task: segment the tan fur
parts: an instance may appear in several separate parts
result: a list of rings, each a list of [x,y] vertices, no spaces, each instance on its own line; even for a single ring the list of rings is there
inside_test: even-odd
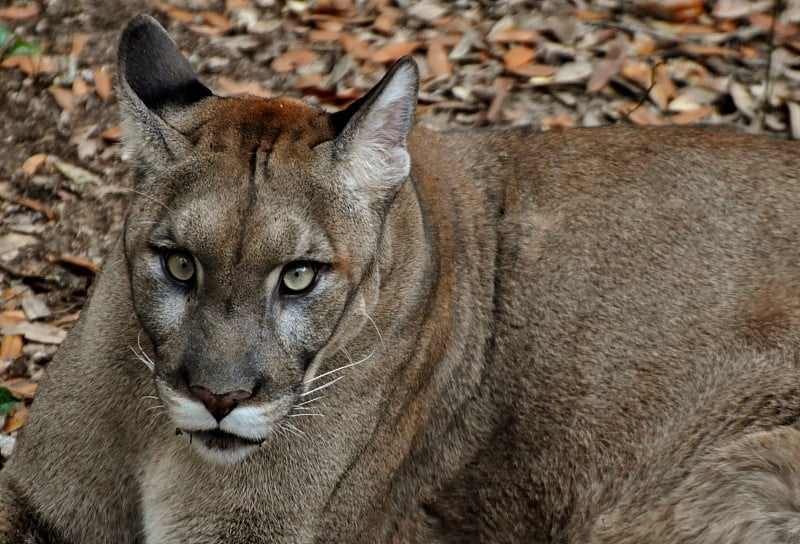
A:
[[[120,99],[138,187],[122,237],[111,253],[81,319],[51,365],[10,464],[0,474],[0,542],[230,543],[693,542],[788,542],[800,539],[800,303],[800,146],[771,140],[717,128],[605,128],[546,133],[480,130],[433,132],[410,127],[418,76],[410,60],[401,61],[363,101],[333,117],[293,99],[224,99],[209,95],[156,22],[141,16],[128,26],[120,50]],[[214,425],[235,421],[227,436],[255,433],[259,446],[209,440],[197,386],[218,395],[233,391],[250,395]],[[325,264],[312,291],[293,298],[279,288],[284,265],[302,259]],[[190,288],[179,287],[159,263],[173,245],[190,253],[200,271]],[[311,406],[323,416],[298,417]]]

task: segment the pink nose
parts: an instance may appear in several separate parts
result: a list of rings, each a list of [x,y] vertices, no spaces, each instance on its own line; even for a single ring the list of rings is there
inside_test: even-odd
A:
[[[197,398],[201,400],[213,417],[219,422],[242,402],[252,396],[251,392],[239,390],[222,394],[216,394],[201,386],[191,386],[190,390]]]

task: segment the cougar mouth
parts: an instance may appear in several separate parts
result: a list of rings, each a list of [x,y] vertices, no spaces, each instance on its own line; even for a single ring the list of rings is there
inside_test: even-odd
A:
[[[198,431],[190,431],[178,428],[175,434],[188,435],[188,442],[196,451],[209,460],[216,462],[227,463],[239,461],[255,450],[262,444],[264,440],[259,440],[243,437],[217,429]]]
[[[188,433],[192,442],[196,440],[201,442],[207,449],[226,451],[248,446],[256,446],[261,445],[262,441],[242,437],[217,429],[205,431],[196,431]]]

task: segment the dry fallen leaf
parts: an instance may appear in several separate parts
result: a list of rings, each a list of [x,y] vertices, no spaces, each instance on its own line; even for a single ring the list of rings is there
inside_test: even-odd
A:
[[[544,79],[551,78],[558,72],[558,68],[555,66],[544,64],[538,64],[528,63],[530,64],[521,65],[509,70],[511,72],[526,78],[539,79]]]
[[[122,136],[122,128],[118,125],[114,125],[107,128],[101,135],[101,137],[107,140],[112,141],[119,141]]]
[[[553,79],[553,83],[564,84],[577,84],[585,82],[590,76],[594,68],[590,62],[586,61],[576,61],[574,62],[568,62],[558,67],[557,71]]]
[[[375,20],[373,24],[373,27],[380,32],[387,35],[392,35],[395,25],[401,14],[400,10],[389,8],[385,8]]]
[[[648,63],[639,59],[626,58],[620,68],[620,73],[623,77],[636,84],[643,89],[649,88],[653,71],[652,66]]]
[[[688,86],[681,89],[675,98],[670,101],[668,109],[672,112],[682,112],[693,111],[712,104],[719,98],[719,93],[715,91],[702,87],[696,87]]]
[[[452,65],[447,56],[442,39],[437,37],[429,42],[426,60],[431,71],[436,76],[448,76],[452,74],[453,70]]]
[[[521,46],[517,46],[515,47],[511,47],[503,56],[503,63],[505,68],[510,71],[531,62],[535,57],[535,51],[529,47]]]
[[[311,73],[300,76],[294,85],[296,89],[302,90],[312,88],[316,88],[321,86],[324,80],[323,74],[314,72],[316,73]]]
[[[229,19],[223,15],[219,13],[210,11],[203,11],[201,14],[204,21],[218,30],[223,33],[227,32],[230,28],[231,25]]]
[[[714,114],[715,108],[708,106],[704,106],[693,110],[680,112],[675,114],[670,117],[670,123],[678,125],[683,125],[696,123]]]
[[[29,408],[19,402],[6,416],[5,423],[2,430],[6,433],[11,433],[20,429],[25,423],[29,414]]]
[[[758,12],[751,12],[748,17],[752,24],[770,33],[774,27],[775,34],[782,39],[791,39],[796,37],[800,32],[800,25],[796,23],[785,24],[779,21],[775,23],[774,18],[770,15]]]
[[[38,388],[38,383],[28,378],[20,377],[7,379],[3,382],[0,382],[0,386],[7,388],[13,393],[15,397],[23,399],[33,399]]]
[[[218,83],[224,92],[224,96],[248,95],[246,94],[267,98],[273,97],[275,94],[271,91],[251,82],[241,82],[233,80],[225,76],[219,76]]]
[[[666,111],[671,101],[677,93],[677,89],[671,79],[668,68],[666,64],[660,63],[654,69],[655,81],[650,91],[650,97],[661,111]]]
[[[33,75],[41,73],[52,73],[55,69],[55,63],[50,56],[34,55],[12,55],[7,57],[0,62],[0,67],[5,68],[17,68],[27,75]]]
[[[21,355],[22,355],[23,341],[22,335],[3,335],[2,339],[0,342],[0,362],[8,362],[12,361]]]
[[[298,67],[308,65],[316,60],[316,53],[312,50],[304,48],[291,48],[280,55],[274,58],[271,64],[272,69],[278,72],[286,73],[295,71]]]
[[[429,23],[434,21],[442,16],[446,12],[446,8],[438,3],[430,0],[425,0],[411,3],[408,11],[411,16],[421,19]]]
[[[48,261],[52,264],[66,265],[83,269],[95,275],[99,270],[99,266],[89,259],[81,257],[68,255],[61,255],[57,257],[48,258]]]
[[[0,329],[0,334],[8,334],[23,335],[28,341],[46,344],[58,344],[62,343],[66,336],[67,332],[58,327],[44,323],[23,321],[19,323]]]
[[[81,167],[69,163],[55,156],[48,156],[48,162],[53,164],[63,175],[77,185],[81,185],[92,184],[100,186],[104,184],[101,178],[95,174]]]
[[[323,29],[313,29],[308,32],[307,37],[310,43],[328,43],[338,41],[342,34],[338,31]]]
[[[788,101],[787,105],[789,112],[789,118],[792,138],[796,140],[800,140],[800,104],[793,101]]]
[[[514,79],[510,78],[498,77],[494,82],[495,95],[494,96],[487,111],[486,116],[489,121],[493,121],[499,118],[503,108],[503,105],[514,85]]]
[[[53,321],[52,325],[60,327],[68,324],[72,324],[76,322],[80,316],[80,310],[63,316]]]
[[[735,80],[730,82],[729,93],[738,111],[745,115],[746,117],[751,118],[755,117],[755,100],[745,86]]]
[[[8,194],[3,191],[0,191],[0,198],[28,208],[34,211],[41,213],[49,220],[53,220],[56,216],[55,212],[52,209],[38,201],[28,198],[15,196]]]
[[[521,29],[510,27],[512,28],[503,29],[498,31],[491,36],[490,40],[495,43],[510,43],[532,45],[538,43],[541,39],[539,33],[531,29]]]
[[[692,21],[704,14],[705,8],[702,0],[649,0],[637,2],[636,9],[658,18],[665,19],[677,22],[685,22]]]
[[[40,9],[38,5],[34,3],[27,6],[0,8],[0,20],[4,20],[17,21],[35,18],[39,15]]]
[[[112,78],[105,68],[101,67],[94,71],[94,80],[95,90],[100,98],[103,100],[107,100],[111,95],[113,88]]]
[[[598,92],[610,82],[611,78],[617,75],[622,65],[629,47],[628,41],[618,41],[611,46],[606,57],[597,64],[591,74],[586,84],[586,88],[587,92],[592,93]]]
[[[397,61],[404,56],[409,55],[418,49],[422,44],[422,42],[416,41],[408,41],[389,44],[380,48],[371,56],[371,60],[376,63],[380,64]]]
[[[20,322],[25,320],[25,316],[24,311],[20,310],[7,310],[0,313],[0,328],[4,328],[9,326]],[[5,298],[5,290],[2,297]]]
[[[657,49],[658,45],[655,39],[649,34],[645,32],[637,32],[634,34],[633,45],[634,50],[639,57],[646,57],[652,55]]]
[[[609,18],[608,14],[592,11],[584,9],[576,8],[574,12],[577,18],[583,21],[599,21],[606,20]]]
[[[358,61],[362,61],[368,59],[372,56],[373,51],[367,42],[347,33],[343,33],[340,37],[343,50],[354,59]]]
[[[52,312],[45,302],[34,296],[28,296],[21,301],[21,305],[27,320],[32,321],[39,320],[51,316]]]
[[[72,91],[73,95],[80,98],[87,96],[90,91],[89,87],[85,80],[81,77],[76,77],[74,81],[73,80]]]
[[[684,43],[680,45],[683,50],[692,55],[701,56],[711,56],[734,57],[738,58],[742,56],[740,51],[714,45],[708,45]]]
[[[75,113],[77,110],[77,100],[71,90],[62,87],[52,86],[48,90],[49,92],[61,109],[69,113]]]
[[[244,8],[249,7],[249,4],[247,0],[225,0],[225,6],[224,13],[230,13],[233,9]]]
[[[23,163],[21,167],[21,171],[25,174],[29,176],[34,175],[45,162],[48,155],[45,153],[37,153],[27,158]]]
[[[643,104],[628,102],[620,108],[620,112],[632,122],[639,125],[663,125],[663,118],[659,115],[652,111]]]
[[[19,249],[26,246],[40,243],[41,241],[38,237],[25,234],[11,232],[7,234],[0,236],[0,255]]]
[[[160,11],[172,19],[184,24],[189,24],[193,22],[195,17],[193,13],[171,6],[165,2],[161,2],[156,5],[156,9]]]
[[[712,16],[719,19],[736,19],[747,15],[752,11],[755,6],[753,0],[717,0],[711,12]]]
[[[88,41],[88,35],[84,34],[75,34],[73,37],[72,47],[71,48],[70,55],[75,57],[79,57],[82,53]]]

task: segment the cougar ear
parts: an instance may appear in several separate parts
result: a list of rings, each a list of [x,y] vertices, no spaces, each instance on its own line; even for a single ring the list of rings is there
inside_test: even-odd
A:
[[[156,20],[146,15],[139,15],[129,22],[122,33],[118,50],[118,93],[123,121],[124,134],[127,147],[137,158],[155,166],[174,157],[187,144],[184,137],[164,120],[166,115],[175,113],[204,98],[212,95],[211,91],[198,81],[186,58],[182,55],[176,43]]]
[[[347,184],[357,195],[378,197],[384,199],[392,195],[410,173],[410,158],[407,147],[408,136],[414,122],[419,82],[419,72],[415,61],[410,57],[404,57],[394,64],[380,82],[363,97],[344,110],[331,115],[331,122],[337,135],[334,145],[335,154],[345,170],[343,174]]]

